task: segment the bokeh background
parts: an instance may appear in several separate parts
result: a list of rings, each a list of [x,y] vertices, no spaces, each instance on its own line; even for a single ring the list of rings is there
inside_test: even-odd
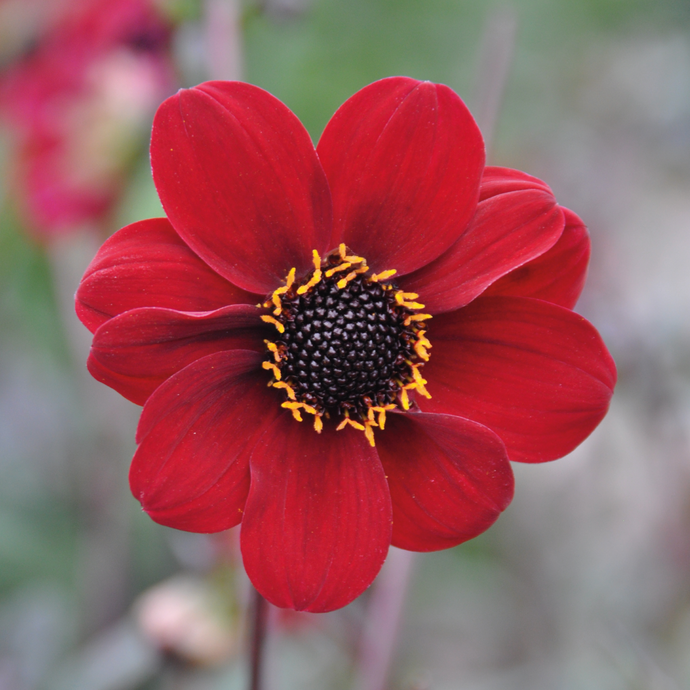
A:
[[[246,687],[244,610],[248,593],[233,533],[213,538],[174,532],[149,521],[129,494],[126,479],[138,409],[88,377],[84,364],[90,337],[72,314],[71,300],[79,278],[102,239],[125,223],[161,214],[148,166],[147,138],[154,107],[175,89],[211,78],[241,78],[266,88],[294,110],[316,140],[332,112],[350,95],[374,79],[397,74],[447,83],[466,100],[491,140],[490,162],[524,170],[549,182],[560,203],[574,209],[591,228],[593,252],[589,280],[577,309],[598,327],[618,364],[620,380],[610,413],[593,435],[570,456],[544,466],[516,466],[516,499],[488,534],[450,551],[419,556],[413,561],[386,688],[393,690],[678,690],[690,687],[690,4],[684,0],[518,0],[502,4],[472,0],[150,0],[0,0],[0,644],[0,690],[232,690]],[[359,650],[379,582],[344,611],[321,615],[271,613],[267,690],[366,688]],[[399,561],[393,556],[382,577],[400,591]],[[390,610],[378,624],[396,628]]]

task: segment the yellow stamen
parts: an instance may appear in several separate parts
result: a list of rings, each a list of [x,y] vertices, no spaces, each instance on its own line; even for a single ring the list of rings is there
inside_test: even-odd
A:
[[[364,432],[367,439],[372,447],[376,447],[375,446],[374,432],[371,423],[364,423]]]
[[[276,316],[280,315],[282,311],[282,302],[276,289],[272,296],[272,302],[275,306],[273,313]]]
[[[409,398],[407,392],[407,387],[402,387],[401,392],[401,404],[404,410],[406,411],[410,409],[410,405]]]
[[[415,300],[419,295],[415,293],[408,293],[401,291],[395,292],[395,297],[396,303],[402,306],[406,307],[410,309],[423,309],[426,305],[411,300]]]
[[[293,388],[288,384],[282,381],[272,382],[273,387],[276,388],[285,390],[290,400],[295,401],[296,399],[296,395]]]
[[[420,330],[417,334],[417,340],[414,344],[414,349],[419,358],[425,361],[429,361],[429,357],[428,350],[433,346],[430,342],[425,336],[426,330]]]
[[[325,272],[325,276],[328,278],[332,277],[336,273],[349,269],[353,264],[349,262],[345,262],[335,267],[330,269]]]
[[[404,321],[404,326],[409,326],[413,322],[417,322],[426,320],[432,318],[432,315],[428,314],[414,314],[406,317]]]
[[[370,412],[378,412],[378,425],[382,431],[385,427],[386,417],[386,411],[396,409],[396,404],[388,404],[384,406],[375,406],[370,408]]]
[[[410,365],[414,381],[414,384],[408,384],[408,386],[413,386],[423,395],[428,398],[431,398],[431,396],[426,389],[424,385],[428,382],[421,375],[419,371],[419,365],[415,365],[410,362],[406,362]]]
[[[341,421],[341,422],[336,429],[338,431],[342,430],[348,425],[349,425],[358,430],[363,431],[366,429],[361,423],[354,421],[347,416]]]
[[[282,354],[276,344],[267,340],[264,340],[268,350],[273,353],[274,359],[278,364],[282,359]]]
[[[317,414],[314,419],[314,428],[317,433],[321,433],[323,426],[322,415]]]
[[[358,274],[357,270],[349,273],[343,278],[337,282],[337,287],[340,289],[344,289],[348,283],[352,281]]]
[[[262,364],[263,369],[272,371],[277,381],[280,381],[282,375],[280,370],[274,363],[264,361]]]
[[[355,255],[347,255],[347,246],[342,242],[339,246],[338,250],[341,261],[345,262],[349,262],[351,264],[355,264],[365,262],[365,258]]]
[[[397,269],[387,270],[382,272],[378,274],[374,274],[369,278],[373,282],[379,282],[383,280],[387,280],[397,273]]]
[[[296,270],[294,267],[289,271],[286,281],[286,285],[278,288],[272,293],[271,301],[275,306],[273,314],[277,316],[281,314],[282,310],[282,303],[279,295],[286,294],[294,282]],[[271,306],[268,302],[265,306]]]
[[[420,296],[416,293],[407,293],[403,291],[396,291],[395,298],[396,302],[400,305],[404,305],[406,300],[415,300]]]
[[[293,285],[295,278],[296,270],[293,266],[293,268],[291,268],[286,279],[286,292]]]
[[[281,407],[292,410],[291,411],[294,419],[299,422],[303,421],[299,409],[302,403],[290,402],[283,402]]]
[[[290,402],[286,402],[281,406],[291,409],[302,409],[307,412],[314,415],[319,415],[318,411],[312,406],[300,401]],[[278,387],[275,383],[273,387]]]
[[[279,333],[284,333],[285,329],[284,325],[278,321],[274,318],[268,315],[261,315],[261,320],[267,323],[269,323],[275,326]]]
[[[320,267],[321,260],[317,250],[313,250],[313,255],[314,273],[308,282],[297,289],[297,294],[300,295],[307,293],[310,289],[320,282],[322,275],[322,271]]]
[[[361,263],[365,262],[365,259],[356,255],[349,255],[344,258],[350,263],[353,264]]]

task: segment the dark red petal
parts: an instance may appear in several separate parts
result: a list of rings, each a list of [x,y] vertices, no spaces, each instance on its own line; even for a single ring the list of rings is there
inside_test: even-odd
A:
[[[479,200],[482,201],[493,196],[510,192],[534,189],[540,189],[550,194],[552,193],[550,188],[546,183],[539,179],[521,171],[509,168],[494,166],[488,166],[484,168],[481,183]]]
[[[108,385],[133,402],[142,405],[162,382],[191,363],[207,355],[224,350],[239,349],[262,352],[266,349],[262,339],[266,336],[267,327],[259,318],[259,310],[253,305],[232,305],[212,312],[200,313],[188,313],[159,308],[144,308],[129,311],[110,320],[96,331],[87,365],[94,378]]]
[[[435,314],[459,308],[469,303],[500,277],[542,254],[554,245],[563,232],[564,216],[552,193],[543,189],[538,180],[531,188],[522,180],[526,187],[516,191],[501,191],[498,184],[491,185],[495,194],[481,201],[468,228],[453,246],[435,261],[399,281],[400,286],[407,291],[418,293],[428,313]],[[515,177],[506,177],[505,186],[510,190]]]
[[[145,220],[122,228],[104,243],[87,269],[76,294],[76,311],[82,322],[93,332],[103,323],[113,316],[137,307],[162,307],[184,311],[209,311],[231,304],[241,303],[254,304],[258,301],[257,297],[240,289],[217,274],[189,249],[173,229],[168,220],[163,218]]]
[[[266,385],[266,378],[260,368],[261,357],[258,353],[235,350],[210,355],[192,364],[165,382],[149,399],[143,410],[137,433],[138,448],[130,469],[130,484],[132,492],[152,519],[167,526],[194,532],[215,532],[227,529],[239,523],[249,487],[249,455],[258,436],[273,420],[281,409],[276,397]]]
[[[415,551],[432,551],[451,547],[475,537],[490,527],[511,501],[514,488],[513,476],[504,445],[497,435],[484,426],[460,417],[440,414],[411,413],[388,415],[386,429],[376,435],[377,449],[387,477],[393,505],[393,545]]]
[[[575,306],[584,286],[590,254],[590,239],[586,226],[574,212],[562,207],[565,218],[565,228],[558,242],[550,249],[539,257],[506,275],[488,288],[484,294],[532,297],[548,301],[571,309]]]
[[[161,105],[154,120],[151,147],[153,178],[167,216],[184,241],[215,270],[233,283],[251,292],[266,293],[278,287],[292,266],[301,274],[312,266],[312,249],[325,252],[331,229],[331,210],[328,184],[308,134],[294,114],[278,100],[258,87],[240,82],[208,82],[188,90],[182,90]]]
[[[457,95],[448,87],[401,77],[381,80],[362,89],[341,106],[326,127],[317,148],[331,187],[334,223],[333,245],[344,242],[355,252],[364,256],[375,270],[396,269],[401,276],[427,264],[453,244],[471,218],[476,206],[485,153],[481,134],[469,111]]]
[[[313,430],[309,414],[301,424],[286,413],[278,419],[259,441],[251,456],[251,486],[241,530],[241,545],[245,569],[253,584],[263,596],[277,606],[316,612],[330,611],[346,605],[362,593],[376,576],[387,554],[391,536],[391,503],[385,476],[375,449],[369,445],[363,433],[348,428],[338,433],[327,424],[320,435]]]
[[[590,434],[606,413],[616,380],[615,365],[597,331],[584,318],[562,307],[535,299],[507,297],[480,297],[464,309],[435,317],[429,324],[428,336],[433,345],[430,361],[423,370],[432,399],[419,401],[424,411],[453,414],[475,420],[496,432],[506,445],[511,460],[538,462],[556,459],[570,452]]]

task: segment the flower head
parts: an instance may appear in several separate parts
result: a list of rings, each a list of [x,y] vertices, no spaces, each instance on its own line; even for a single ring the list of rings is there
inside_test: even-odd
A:
[[[212,533],[241,523],[241,546],[245,567],[256,588],[275,605],[322,612],[348,604],[373,581],[391,544],[420,552],[452,547],[485,531],[512,499],[513,479],[509,461],[540,462],[559,458],[579,444],[605,415],[617,376],[613,362],[595,328],[571,310],[583,286],[589,254],[589,233],[575,214],[559,206],[545,183],[519,171],[485,167],[482,137],[466,106],[449,88],[403,77],[376,82],[351,97],[330,120],[315,150],[304,128],[286,107],[262,89],[243,83],[210,82],[177,94],[161,105],[154,121],[151,148],[153,175],[167,218],[147,220],[123,228],[104,244],[85,274],[77,294],[77,314],[95,334],[88,365],[92,375],[143,407],[130,477],[131,489],[153,520],[180,529]]]
[[[0,114],[11,128],[16,144],[15,189],[27,227],[37,236],[45,239],[74,230],[82,225],[98,223],[111,211],[123,184],[125,171],[135,156],[157,105],[172,92],[175,81],[170,52],[171,23],[152,0],[79,0],[66,4],[56,20],[40,35],[32,49],[19,56],[0,73]]]

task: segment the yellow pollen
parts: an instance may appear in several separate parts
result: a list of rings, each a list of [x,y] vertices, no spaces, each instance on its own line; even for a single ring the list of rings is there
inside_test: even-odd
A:
[[[272,293],[271,303],[275,305],[274,315],[279,316],[282,312],[282,303],[279,295],[286,294],[294,282],[296,270],[294,267],[289,271],[286,281],[286,285],[278,288]],[[266,303],[265,306],[270,306],[270,303]]]
[[[365,258],[355,255],[347,255],[347,246],[342,242],[339,246],[338,250],[341,261],[345,262],[349,262],[351,264],[355,264],[365,262]]]
[[[285,329],[284,325],[278,321],[274,318],[268,315],[261,315],[261,320],[267,323],[269,323],[275,326],[279,333],[284,333]]]
[[[395,297],[396,303],[402,306],[406,307],[410,309],[423,309],[426,305],[411,300],[415,300],[419,295],[415,293],[406,293],[402,291],[395,292]]]
[[[318,414],[317,414],[314,419],[314,428],[317,433],[321,433],[323,426],[322,415]]]
[[[340,289],[344,289],[348,283],[352,281],[358,275],[358,271],[352,271],[343,278],[337,282],[337,287]]]
[[[404,386],[401,390],[401,404],[404,410],[407,411],[410,409],[410,405],[409,398],[407,392],[407,388],[410,386]]]
[[[277,364],[282,360],[282,356],[278,346],[274,343],[267,340],[264,340],[268,350],[273,353],[274,359]]]
[[[321,260],[317,250],[313,250],[313,255],[314,273],[308,282],[297,289],[297,294],[302,295],[308,292],[313,287],[320,282],[322,277]]]
[[[286,292],[291,287],[294,282],[296,273],[295,267],[291,268],[288,274],[286,281]]]
[[[375,447],[375,442],[373,429],[371,423],[364,423],[364,432],[367,439],[372,447]]]
[[[288,409],[292,412],[293,418],[297,421],[301,422],[303,421],[302,417],[300,413],[300,409],[304,404],[297,402],[291,402],[287,401],[282,403],[281,407]]]
[[[413,376],[414,382],[410,384],[407,384],[406,388],[416,388],[421,394],[430,399],[431,396],[426,389],[424,385],[428,382],[421,375],[419,371],[419,366],[421,365],[416,365],[409,361],[405,362],[410,366]]]
[[[341,422],[336,429],[338,431],[342,430],[348,425],[349,425],[358,430],[362,431],[366,430],[365,429],[364,425],[349,418],[349,416],[345,416]]]
[[[395,299],[398,304],[403,305],[406,300],[413,300],[418,298],[420,296],[416,293],[407,293],[403,291],[398,291],[395,295]]]
[[[332,277],[336,273],[349,269],[353,264],[349,262],[345,262],[335,267],[330,269],[325,272],[325,276],[328,278]]]
[[[420,330],[417,334],[417,341],[415,341],[414,346],[415,353],[424,361],[429,361],[429,357],[428,350],[433,346],[430,342],[425,336],[426,330]]]
[[[383,280],[387,280],[397,273],[397,269],[390,269],[392,270],[387,270],[377,274],[373,274],[369,279],[373,282],[378,282]]]
[[[385,427],[386,417],[386,411],[392,410],[396,408],[396,405],[392,404],[388,404],[384,406],[375,406],[370,409],[370,413],[374,412],[378,412],[378,425],[382,431]]]
[[[264,361],[262,364],[263,369],[272,371],[273,374],[277,381],[280,381],[282,375],[280,370],[274,363]]]
[[[351,256],[346,256],[346,259],[349,263],[354,264],[361,263],[365,262],[365,258],[354,255],[349,255]]]
[[[406,317],[404,321],[404,326],[409,326],[413,322],[417,322],[426,320],[432,318],[432,315],[428,314],[414,314]]]
[[[288,384],[282,381],[277,381],[272,383],[272,387],[279,389],[284,389],[286,392],[290,400],[296,401],[296,395],[293,388]]]

